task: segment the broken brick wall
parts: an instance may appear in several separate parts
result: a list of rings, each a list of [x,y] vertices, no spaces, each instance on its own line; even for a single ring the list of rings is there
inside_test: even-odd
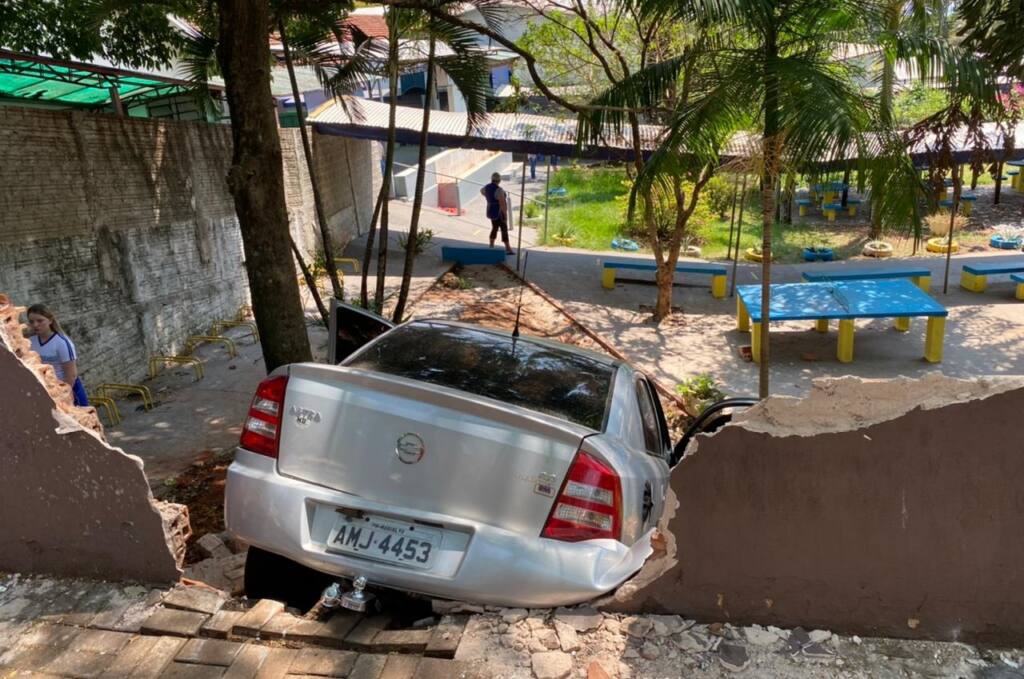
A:
[[[0,571],[90,577],[99,579],[165,583],[178,581],[187,533],[187,513],[184,507],[154,500],[140,460],[106,444],[93,409],[74,407],[68,387],[57,381],[50,366],[42,364],[21,335],[18,312],[4,295],[0,295],[0,518]]]
[[[679,505],[667,522],[669,552],[648,562],[641,577],[623,587],[607,605],[614,610],[676,613],[708,620],[827,628],[845,632],[954,640],[1019,641],[1024,632],[1024,440],[1020,426],[1024,405],[1024,380],[966,381],[933,376],[923,380],[863,381],[855,378],[817,382],[809,399],[773,398],[713,435],[701,437],[672,474],[671,489]]]

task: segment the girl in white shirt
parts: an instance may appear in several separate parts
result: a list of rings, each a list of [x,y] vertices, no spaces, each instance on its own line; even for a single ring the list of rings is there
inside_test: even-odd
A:
[[[29,307],[27,313],[29,324],[34,333],[30,339],[31,347],[41,358],[43,362],[53,367],[56,377],[72,387],[75,406],[89,406],[85,389],[77,371],[77,357],[74,345],[63,333],[55,316],[45,305],[36,304]]]

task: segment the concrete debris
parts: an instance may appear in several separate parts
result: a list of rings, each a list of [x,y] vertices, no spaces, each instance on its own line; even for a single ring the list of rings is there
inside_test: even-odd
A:
[[[526,619],[528,613],[526,609],[518,608],[507,609],[502,612],[501,617],[502,621],[509,624],[512,624]]]
[[[0,571],[50,574],[169,584],[178,581],[188,527],[184,506],[157,502],[152,494],[140,459],[106,444],[94,410],[74,407],[68,386],[57,382],[50,367],[42,364],[23,336],[18,309],[4,296],[0,296],[0,374],[4,385],[0,393],[0,409],[4,414],[4,423],[0,430],[0,449],[3,453],[3,473],[0,477],[0,516],[21,518],[0,524]]]
[[[205,557],[212,558],[222,558],[229,557],[234,553],[228,547],[218,534],[209,533],[202,536],[195,542],[197,550]]]
[[[734,672],[738,672],[744,670],[750,663],[750,659],[746,648],[740,644],[728,642],[725,642],[720,644],[717,650],[719,659],[722,665],[727,669]]]
[[[654,627],[654,621],[648,617],[632,616],[622,620],[622,628],[630,636],[643,639],[649,635],[652,631]]]
[[[601,613],[591,607],[585,607],[571,608],[561,607],[555,610],[555,618],[564,623],[569,625],[578,632],[585,632],[596,629],[601,626],[604,619]]]
[[[659,646],[651,642],[647,642],[642,645],[639,652],[640,656],[648,660],[656,660],[661,654],[661,650]]]
[[[556,651],[540,653],[532,654],[531,663],[534,676],[538,679],[564,679],[572,673],[573,666],[572,659],[569,655]]]
[[[758,625],[754,625],[749,627],[744,628],[744,635],[749,642],[758,646],[770,646],[780,642],[780,637],[775,633]]]
[[[827,641],[832,637],[832,632],[827,630],[813,630],[807,634],[811,642],[820,643]]]
[[[579,649],[580,644],[576,630],[570,625],[556,618],[553,623],[557,634],[561,650],[565,652],[571,652]]]

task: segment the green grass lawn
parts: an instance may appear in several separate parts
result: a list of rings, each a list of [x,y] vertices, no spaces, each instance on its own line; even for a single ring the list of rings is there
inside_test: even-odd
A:
[[[551,187],[565,186],[567,197],[551,199],[546,245],[561,246],[554,236],[571,232],[575,239],[571,247],[609,251],[614,238],[624,236],[625,198],[629,190],[624,184],[625,169],[604,167],[597,168],[573,167],[561,169],[552,176]],[[818,220],[807,222],[795,216],[792,224],[778,223],[773,226],[773,260],[782,263],[803,262],[802,252],[805,247],[832,247],[838,260],[859,255],[867,238],[868,226],[862,219],[855,221],[843,215],[836,224],[828,224]],[[726,257],[729,238],[729,220],[714,220],[703,229],[698,243],[704,259],[722,259]],[[762,235],[759,206],[752,200],[745,211],[740,242],[741,251],[760,244]],[[987,248],[988,230],[971,229],[957,234],[957,238],[965,250],[973,251]],[[913,250],[912,241],[908,236],[889,234],[885,239],[894,245],[896,256],[910,256]],[[990,178],[987,173],[979,177],[980,185]],[[539,232],[543,230],[542,222],[534,222]]]
[[[625,172],[622,168],[562,168],[552,176],[551,188],[564,186],[568,194],[563,198],[551,197],[546,245],[559,246],[556,236],[571,233],[574,237],[573,247],[598,250],[610,250],[613,239],[624,235],[625,198],[629,188],[624,184]],[[776,261],[800,261],[803,247],[825,245],[837,249],[837,256],[844,257],[859,252],[864,234],[863,230],[849,227],[830,227],[796,223],[776,225],[773,239]],[[705,229],[700,243],[705,259],[725,258],[729,236],[729,220],[715,220]],[[757,206],[747,206],[741,233],[741,248],[746,249],[762,242],[760,215]],[[542,223],[535,226],[542,231]]]

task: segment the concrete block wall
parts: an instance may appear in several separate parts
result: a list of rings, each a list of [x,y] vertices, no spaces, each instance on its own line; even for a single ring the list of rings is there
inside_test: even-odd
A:
[[[233,203],[225,181],[232,154],[231,134],[227,125],[121,118],[109,115],[0,107],[0,289],[26,305],[40,301],[52,307],[78,348],[80,370],[87,385],[105,382],[137,382],[144,378],[150,354],[180,352],[186,336],[208,330],[212,320],[232,317],[249,298],[241,239]],[[299,242],[312,251],[316,225],[301,146],[288,145],[295,130],[283,130],[290,219]],[[349,174],[338,169],[339,158],[318,159],[328,177],[324,182],[326,210],[342,245],[355,233]],[[360,212],[372,213],[372,155],[369,142],[314,141],[314,150],[330,156],[350,143]]]

